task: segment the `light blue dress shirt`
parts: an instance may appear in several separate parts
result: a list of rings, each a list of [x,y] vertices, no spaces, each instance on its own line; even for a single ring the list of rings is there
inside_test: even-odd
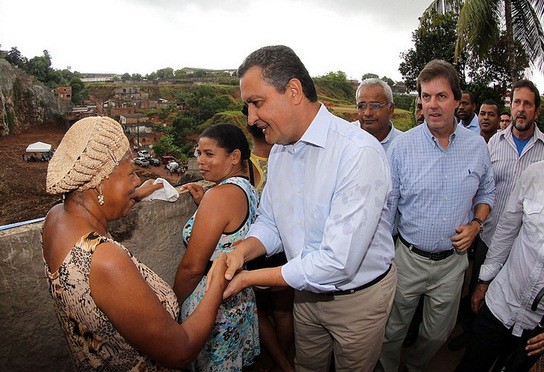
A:
[[[389,197],[389,220],[392,224],[398,207],[399,216],[397,227],[400,234],[405,240],[423,250],[430,252],[438,252],[452,249],[451,237],[456,234],[455,227],[469,223],[473,217],[473,208],[478,204],[483,203],[493,206],[495,188],[493,174],[485,141],[481,136],[456,125],[454,133],[450,135],[448,149],[443,149],[436,138],[432,135],[426,123],[406,131],[392,143],[387,152],[391,168],[393,190]]]
[[[405,133],[395,128],[393,122],[389,121],[391,128],[391,129],[386,137],[381,141],[380,142],[382,145],[385,151],[387,152],[389,146],[395,138]],[[358,126],[358,127],[362,127],[361,126],[360,122],[358,120],[351,122],[351,123]]]
[[[508,200],[503,213],[499,221],[485,261],[480,270],[479,278],[488,281],[494,278],[489,287],[485,297],[486,303],[493,314],[508,328],[512,328],[512,334],[520,337],[523,330],[534,328],[544,315],[544,301],[540,302],[536,312],[531,310],[531,305],[539,291],[544,287],[544,160],[529,165],[518,180]]]
[[[459,127],[467,129],[478,134],[480,134],[480,132],[479,119],[477,114],[474,114],[474,115],[470,123],[465,127],[461,121],[459,119],[458,126],[461,126]]]
[[[322,104],[320,110],[300,140],[293,145],[274,145],[269,157],[267,183],[263,191],[257,219],[247,234],[260,240],[270,255],[284,249],[289,262],[282,267],[282,277],[292,288],[320,293],[338,290],[349,290],[368,283],[385,272],[394,259],[394,246],[387,219],[387,196],[391,188],[390,174],[385,153],[381,145],[373,136],[328,112]]]

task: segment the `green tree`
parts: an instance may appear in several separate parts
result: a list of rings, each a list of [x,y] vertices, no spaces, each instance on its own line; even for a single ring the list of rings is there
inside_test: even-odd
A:
[[[504,56],[504,52],[506,49],[507,39],[504,31],[496,43],[491,49],[489,56],[485,58],[481,58],[474,54],[467,62],[467,75],[474,84],[486,86],[490,84],[503,96],[507,95],[507,91],[511,86],[511,73],[508,61]],[[523,49],[519,43],[516,43],[516,60],[517,68],[515,74],[516,81],[522,78],[524,74],[524,70],[529,67],[529,62]]]
[[[183,113],[179,113],[181,114],[176,115],[172,121],[173,132],[171,133],[174,141],[174,144],[181,148],[186,141],[188,136],[196,132],[197,123],[193,117]]]
[[[84,100],[88,97],[88,92],[85,86],[85,85],[78,76],[73,76],[70,81],[70,85],[72,88],[72,102],[77,105],[82,104]]]
[[[187,77],[187,75],[186,71],[179,69],[181,70],[177,70],[174,72],[174,76],[177,78],[183,78]]]
[[[124,73],[121,77],[121,81],[125,82],[131,80],[131,75],[128,73]]]
[[[21,52],[19,51],[17,47],[12,47],[10,51],[6,53],[5,59],[13,65],[23,69],[26,67],[27,62],[28,62],[26,57],[22,56]]]
[[[335,92],[337,98],[343,99],[351,102],[354,98],[355,90],[353,84],[348,80],[345,72],[341,71],[336,72],[330,72],[322,76],[314,78],[314,81],[317,86],[324,91],[327,96],[333,96],[332,92]]]
[[[379,78],[379,75],[372,73],[366,73],[362,76],[362,80],[373,78]]]
[[[533,66],[544,73],[544,32],[542,27],[541,20],[544,15],[544,2],[540,0],[465,0],[461,8],[457,25],[457,37],[455,45],[455,56],[459,57],[465,49],[482,59],[488,58],[492,52],[493,46],[497,45],[501,35],[501,31],[503,19],[506,41],[506,58],[509,69],[510,83],[515,82],[521,69],[516,50],[516,42],[520,45],[526,56]],[[448,0],[447,3],[458,3],[460,0]],[[429,8],[433,7],[439,0],[434,0]]]
[[[51,69],[51,57],[47,50],[43,50],[43,56],[36,56],[29,60],[26,65],[26,71],[30,74],[36,77],[41,82],[47,83],[48,79],[47,79]]]
[[[172,68],[168,67],[166,68],[160,69],[156,71],[157,77],[162,80],[166,80],[171,79],[174,77],[174,73]]]
[[[424,13],[420,19],[420,24],[417,30],[413,32],[412,37],[414,44],[414,48],[400,54],[403,60],[400,64],[399,69],[404,79],[407,88],[411,91],[416,90],[416,80],[419,73],[423,68],[427,62],[433,59],[442,59],[454,64],[455,56],[455,42],[457,37],[455,29],[457,22],[457,17],[455,13],[449,12],[445,14],[440,14],[433,12]],[[463,64],[464,60],[460,60],[455,65],[460,75],[461,80],[464,81]]]
[[[393,87],[395,84],[394,80],[391,80],[393,79],[386,77],[388,76],[384,76],[380,79],[385,82],[391,87]]]

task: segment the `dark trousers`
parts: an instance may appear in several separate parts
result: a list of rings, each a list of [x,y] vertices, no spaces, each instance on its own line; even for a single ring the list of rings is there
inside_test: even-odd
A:
[[[520,337],[513,336],[510,329],[506,328],[491,312],[485,303],[484,305],[474,320],[472,327],[473,332],[468,346],[461,362],[456,368],[456,372],[474,372],[489,371],[495,363],[494,371],[500,371],[506,355],[517,348],[521,340]],[[534,359],[531,365],[538,361],[538,357]]]

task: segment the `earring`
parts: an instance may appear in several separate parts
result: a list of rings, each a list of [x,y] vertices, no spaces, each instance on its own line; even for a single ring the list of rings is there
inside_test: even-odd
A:
[[[104,194],[103,196],[101,185],[99,185],[98,188],[98,202],[100,206],[104,205]]]

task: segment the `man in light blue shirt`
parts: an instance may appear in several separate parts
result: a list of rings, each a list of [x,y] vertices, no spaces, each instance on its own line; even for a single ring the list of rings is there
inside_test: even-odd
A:
[[[476,104],[474,96],[471,92],[466,91],[462,91],[462,95],[457,112],[459,119],[459,126],[463,127],[472,131],[480,135],[480,128],[478,116],[475,112],[476,110]]]
[[[325,106],[318,102],[314,84],[302,62],[290,48],[282,46],[263,47],[249,55],[238,70],[242,98],[248,106],[248,122],[262,129],[268,143],[275,143],[269,157],[267,182],[262,195],[259,215],[246,240],[238,245],[227,257],[229,269],[225,276],[232,280],[225,293],[225,298],[249,286],[290,286],[295,288],[294,318],[295,322],[296,369],[300,371],[328,371],[333,348],[336,370],[371,370],[376,362],[393,298],[396,279],[396,269],[393,264],[394,248],[387,216],[387,196],[392,186],[387,159],[380,143],[368,133],[329,113]],[[232,277],[247,261],[264,254],[272,255],[283,248],[289,261],[281,267],[241,272]]]
[[[406,132],[391,144],[387,154],[390,162],[393,188],[389,198],[389,221],[393,222],[397,209],[400,216],[397,226],[399,235],[395,260],[399,274],[393,309],[387,324],[384,342],[377,370],[398,371],[402,344],[419,300],[424,294],[423,318],[418,337],[406,361],[408,371],[424,371],[431,359],[447,339],[456,322],[465,269],[469,266],[466,252],[479,232],[493,204],[494,184],[486,143],[480,135],[456,126],[454,113],[461,97],[458,74],[452,65],[444,61],[433,60],[420,72],[417,82],[418,92],[422,100],[425,123]]]

